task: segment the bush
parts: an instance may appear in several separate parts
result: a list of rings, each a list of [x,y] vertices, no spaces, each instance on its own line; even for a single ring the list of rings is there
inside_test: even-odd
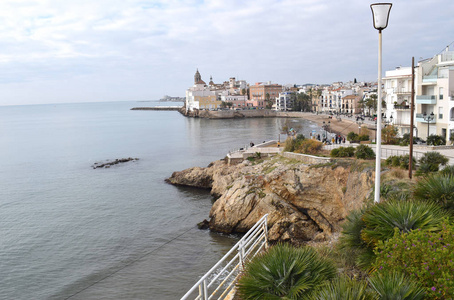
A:
[[[454,165],[450,165],[445,167],[440,171],[439,172],[440,174],[444,176],[454,176]]]
[[[441,207],[434,203],[409,201],[405,200],[390,200],[378,203],[365,210],[355,211],[351,212],[342,226],[343,228],[342,234],[340,239],[341,247],[349,249],[354,249],[358,251],[358,255],[356,259],[356,263],[360,268],[368,269],[375,260],[375,256],[373,249],[381,242],[383,242],[393,237],[395,228],[402,232],[408,232],[415,229],[421,228],[430,231],[435,231],[440,230],[443,220],[448,214]]]
[[[414,187],[413,194],[415,198],[424,201],[429,201],[437,203],[447,209],[454,211],[454,176],[446,176],[442,174],[432,174],[419,180]]]
[[[355,153],[355,157],[359,159],[373,159],[375,158],[375,154],[373,150],[369,146],[365,145],[359,145],[356,149]]]
[[[356,133],[352,131],[351,133],[350,131],[347,135],[347,140],[351,142],[358,141],[359,141],[359,137],[357,133],[356,135]]]
[[[342,276],[333,280],[327,284],[322,287],[318,292],[316,292],[312,299],[315,300],[347,300],[351,299],[360,300],[365,300],[374,299],[374,293],[370,291],[367,287],[367,282],[365,281],[352,280],[347,276]]]
[[[306,298],[328,280],[334,278],[336,271],[335,267],[330,261],[320,258],[313,248],[308,247],[296,248],[286,244],[277,244],[266,252],[255,257],[246,265],[244,274],[239,280],[237,285],[241,299],[302,299]]]
[[[375,292],[379,299],[391,299],[414,300],[424,299],[425,289],[415,280],[411,279],[402,273],[394,272],[385,272],[381,273],[377,273],[367,279],[372,289]]]
[[[408,146],[410,143],[410,133],[405,133],[400,140],[399,143],[400,146]],[[415,144],[415,141],[414,142]]]
[[[433,133],[431,136],[430,134],[428,138],[427,139],[427,145],[431,145],[436,146],[445,145],[446,143],[446,141],[445,137],[438,135],[434,135]]]
[[[337,148],[333,148],[335,149],[331,150],[330,155],[332,157],[352,157],[354,156],[355,148],[353,147],[341,147]]]
[[[409,169],[409,156],[407,153],[406,155],[398,156],[390,156],[385,160],[385,164],[388,166],[399,167],[403,169]],[[415,169],[416,164],[416,160],[413,156],[413,169]]]
[[[305,139],[304,135],[300,134],[298,134],[295,139],[291,138],[287,138],[285,142],[284,151],[289,152],[295,152],[295,151]]]
[[[395,271],[403,273],[420,283],[425,288],[427,299],[452,299],[454,296],[454,226],[445,222],[442,226],[440,231],[436,232],[431,232],[424,230],[414,230],[407,233],[401,234],[396,230],[393,237],[387,241],[380,243],[375,251],[377,259],[373,266],[380,273],[386,271]]]
[[[369,135],[365,134],[361,135],[359,135],[358,138],[359,141],[369,141],[369,137],[370,139]]]
[[[382,129],[381,135],[383,144],[395,144],[399,141],[398,136],[398,129],[396,126],[390,125]]]
[[[322,149],[323,145],[321,142],[313,139],[304,139],[306,140],[302,140],[300,144],[297,147],[294,152],[306,154],[316,154]]]
[[[440,165],[444,166],[448,163],[449,159],[443,155],[437,152],[433,151],[429,152],[426,152],[419,160],[420,165],[417,172],[416,171],[416,175],[422,175],[433,172],[437,172],[439,169]]]
[[[393,236],[395,228],[404,233],[408,232],[415,229],[424,229],[431,232],[440,230],[443,219],[449,215],[438,205],[434,203],[415,201],[390,200],[385,202],[381,202],[373,206],[365,212],[362,218],[365,226],[361,232],[361,237],[368,245],[375,246],[381,241],[385,241]]]

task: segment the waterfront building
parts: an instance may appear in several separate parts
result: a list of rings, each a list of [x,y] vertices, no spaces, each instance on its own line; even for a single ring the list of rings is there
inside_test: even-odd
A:
[[[266,83],[257,83],[254,85],[250,85],[249,90],[250,88],[250,99],[248,102],[249,105],[259,108],[266,108],[267,104],[267,101],[269,101],[270,106],[274,101],[279,95],[279,94],[283,89],[281,85],[277,84],[273,84],[270,82]]]
[[[359,95],[355,95],[351,94],[341,98],[341,113],[344,114],[360,114],[361,110],[359,102],[361,101],[361,96]]]
[[[186,108],[186,112],[195,110],[206,109],[215,109],[220,108],[222,102],[217,98],[216,92],[211,89],[202,79],[198,69],[197,70],[194,76],[194,85],[186,91],[186,100],[185,104]]]
[[[338,114],[341,113],[342,107],[342,98],[349,95],[353,95],[353,90],[347,88],[341,87],[337,87],[342,83],[336,83],[331,87],[324,88],[321,94],[320,99],[321,112],[328,113],[334,113]]]
[[[416,93],[416,115],[415,122],[420,136],[425,140],[428,135],[435,134],[444,136],[448,142],[451,134],[454,134],[454,51],[450,51],[448,46],[445,51],[429,59],[420,61],[416,70],[416,80],[417,84]],[[431,120],[426,117],[433,113]]]
[[[412,72],[411,67],[398,67],[394,70],[386,71],[385,76],[383,79],[384,86],[385,106],[386,110],[383,119],[385,123],[393,125],[397,127],[399,135],[402,136],[406,133],[410,133],[410,125],[411,113],[410,109],[412,84],[412,80],[411,76]]]
[[[285,91],[287,92],[283,92],[279,93],[279,96],[275,98],[275,109],[281,111],[288,111],[293,109],[295,97],[295,93],[291,91]]]

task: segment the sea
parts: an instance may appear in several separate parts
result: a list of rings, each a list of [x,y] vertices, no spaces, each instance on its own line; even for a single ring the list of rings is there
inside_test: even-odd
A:
[[[316,125],[303,119],[262,118],[217,120],[188,118],[175,111],[150,111],[130,110],[134,107],[149,107],[170,104],[156,101],[115,102],[5,106],[0,106],[0,299],[178,299],[237,242],[238,237],[218,234],[196,228],[197,223],[208,218],[213,199],[207,190],[174,186],[164,182],[173,172],[195,166],[206,167],[210,162],[224,158],[229,151],[246,145],[279,138],[280,129],[286,121],[301,124],[305,136],[317,129]],[[105,168],[93,168],[94,164],[130,157],[139,159]]]

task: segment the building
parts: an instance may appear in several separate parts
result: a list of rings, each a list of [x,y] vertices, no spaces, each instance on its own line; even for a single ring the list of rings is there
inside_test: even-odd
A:
[[[194,85],[186,91],[186,100],[185,104],[186,108],[186,112],[195,110],[206,109],[215,109],[220,108],[222,102],[219,100],[217,98],[216,92],[210,89],[202,79],[200,74],[198,70],[197,70],[194,76]]]
[[[386,106],[385,105],[386,111],[383,120],[386,123],[395,125],[398,129],[400,137],[404,135],[402,134],[410,133],[410,129],[411,113],[410,109],[412,85],[412,72],[411,67],[398,67],[394,70],[386,71],[385,76],[383,79],[385,100]]]
[[[342,107],[342,98],[349,95],[353,95],[353,90],[346,88],[341,87],[337,87],[341,83],[334,83],[337,88],[333,87],[328,87],[323,90],[321,94],[319,103],[321,112],[330,113],[341,113]]]
[[[271,82],[266,83],[257,83],[249,87],[250,91],[250,99],[248,102],[250,105],[259,108],[266,108],[267,106],[271,107],[272,103],[278,96],[279,98],[279,93],[283,90],[282,86],[278,84],[271,84]],[[269,103],[266,102],[269,101]]]
[[[287,111],[292,110],[294,105],[295,94],[294,92],[286,91],[288,92],[283,92],[279,93],[279,96],[275,98],[275,109],[281,111]]]
[[[361,101],[361,96],[357,95],[348,95],[346,96],[341,98],[341,113],[344,114],[357,114],[361,113],[361,110],[359,102]]]
[[[448,46],[446,50],[430,59],[420,61],[416,70],[416,81],[417,83],[415,105],[416,103],[416,116],[415,120],[419,135],[424,139],[433,134],[440,135],[446,138],[447,142],[450,140],[450,135],[454,133],[454,51],[450,51]],[[426,117],[433,113],[433,118],[429,119]]]

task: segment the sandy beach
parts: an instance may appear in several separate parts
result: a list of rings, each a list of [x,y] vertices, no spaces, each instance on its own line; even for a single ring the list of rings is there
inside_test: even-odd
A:
[[[339,133],[346,137],[349,132],[359,133],[359,127],[354,117],[350,118],[341,115],[341,121],[337,120],[334,115],[333,118],[329,118],[329,115],[323,114],[316,114],[308,112],[302,112],[300,116],[305,119],[315,122],[320,127],[324,125],[323,122],[326,124],[330,123],[330,132]],[[370,124],[365,123],[361,126],[367,126],[371,127]]]

